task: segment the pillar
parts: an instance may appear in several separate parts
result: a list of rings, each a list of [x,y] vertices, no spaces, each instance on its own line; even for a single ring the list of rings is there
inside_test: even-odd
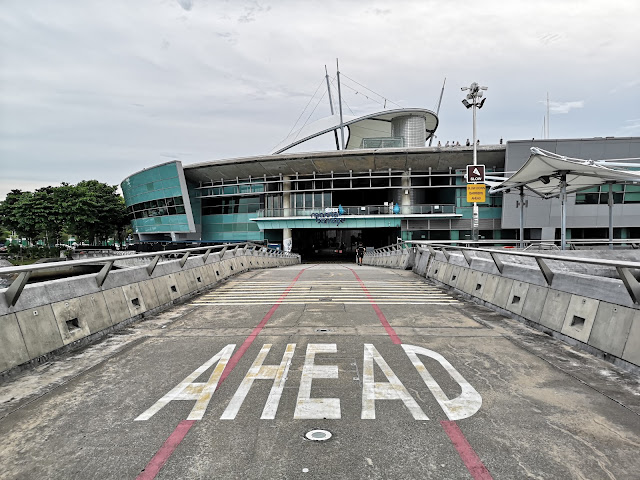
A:
[[[411,214],[412,197],[411,182],[411,170],[403,172],[402,177],[401,201],[401,214]]]
[[[282,204],[283,208],[283,216],[288,217],[292,216],[291,203],[291,181],[290,176],[283,176],[283,200]],[[283,228],[283,250],[286,252],[292,252],[292,228]]]

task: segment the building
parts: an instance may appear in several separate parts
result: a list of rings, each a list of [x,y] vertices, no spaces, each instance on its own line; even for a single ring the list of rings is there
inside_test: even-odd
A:
[[[142,242],[187,242],[220,243],[251,241],[282,245],[286,249],[310,256],[339,251],[349,255],[359,241],[370,247],[381,247],[402,240],[463,240],[471,237],[472,205],[466,202],[465,167],[473,162],[473,146],[425,147],[426,143],[436,130],[439,121],[433,112],[423,109],[388,110],[357,118],[346,117],[342,120],[348,132],[344,150],[307,153],[284,153],[294,146],[333,131],[338,146],[340,121],[337,115],[322,119],[292,134],[267,156],[217,160],[189,165],[174,160],[130,175],[121,184],[135,235]],[[478,145],[478,163],[486,166],[487,174],[515,170],[527,160],[529,147],[533,145],[571,157],[598,159],[640,157],[640,137],[571,140],[507,141],[505,145]],[[591,191],[575,194],[569,201],[568,238],[606,237],[607,218],[605,197]],[[488,198],[479,208],[479,237],[489,239],[515,239],[520,228],[516,194],[499,194]],[[640,186],[616,184],[615,229],[617,237],[638,237],[640,220]],[[559,209],[553,201],[530,198],[525,221],[525,238],[553,238],[559,226]]]

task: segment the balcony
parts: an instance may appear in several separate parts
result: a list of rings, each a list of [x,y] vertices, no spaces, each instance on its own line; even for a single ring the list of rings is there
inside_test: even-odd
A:
[[[454,204],[425,204],[421,205],[400,206],[400,212],[396,214],[392,212],[393,207],[388,205],[348,206],[342,206],[341,216],[359,216],[392,215],[404,216],[411,215],[452,215],[456,214],[456,208]],[[273,218],[296,217],[308,217],[315,213],[325,212],[325,208],[306,209],[289,208],[291,209],[268,209],[258,210],[255,215],[256,218]],[[336,210],[340,207],[331,207]]]

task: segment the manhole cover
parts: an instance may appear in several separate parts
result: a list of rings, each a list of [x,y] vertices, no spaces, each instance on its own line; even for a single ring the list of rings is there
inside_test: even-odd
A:
[[[312,430],[306,433],[305,437],[309,440],[314,441],[325,441],[331,438],[332,436],[331,432],[330,432],[326,430],[319,429],[315,429],[317,430]]]

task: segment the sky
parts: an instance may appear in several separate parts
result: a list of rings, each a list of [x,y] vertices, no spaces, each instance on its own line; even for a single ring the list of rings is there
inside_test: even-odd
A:
[[[485,107],[478,112],[478,137],[483,144],[542,137],[548,92],[550,100],[550,138],[581,138],[615,136],[640,136],[640,28],[640,1],[544,0],[466,1],[396,0],[392,1],[332,0],[229,1],[185,0],[0,0],[0,200],[12,189],[32,190],[43,186],[94,179],[114,185],[138,170],[175,159],[185,163],[268,154],[291,130],[330,114],[324,81],[325,65],[333,79],[339,57],[345,114],[368,114],[385,108],[414,107],[435,110],[445,77],[446,85],[439,115],[438,140],[463,142],[472,135],[472,114],[460,103],[465,94],[459,89],[475,81],[487,87]],[[332,135],[296,148],[298,152],[335,149]]]

